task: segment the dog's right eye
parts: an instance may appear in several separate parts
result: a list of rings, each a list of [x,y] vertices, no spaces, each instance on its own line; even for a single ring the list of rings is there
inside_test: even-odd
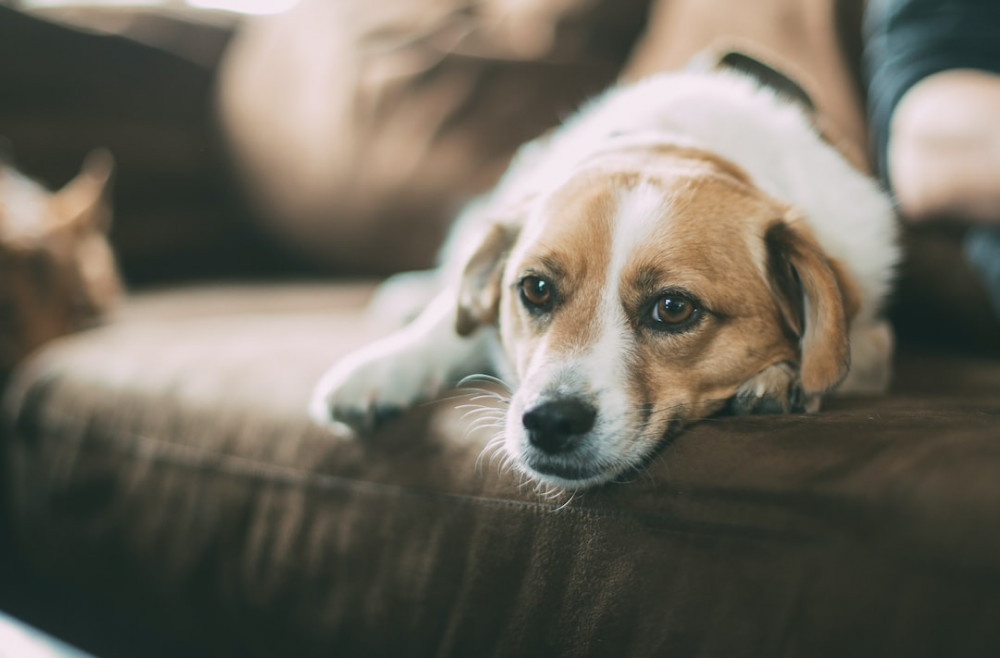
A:
[[[544,310],[550,306],[553,298],[553,285],[547,280],[541,277],[533,275],[529,275],[522,280],[519,287],[522,302],[529,310],[536,311]]]

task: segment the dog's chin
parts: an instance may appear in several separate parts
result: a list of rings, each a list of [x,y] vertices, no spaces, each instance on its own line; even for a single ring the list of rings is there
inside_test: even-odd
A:
[[[523,433],[515,432],[506,436],[505,447],[509,457],[519,471],[540,484],[569,491],[575,491],[595,487],[619,480],[625,476],[640,470],[656,453],[663,442],[646,439],[633,441],[627,450],[599,449],[600,439],[592,439],[571,452],[552,455],[541,451],[529,445],[527,438]],[[614,434],[636,434],[624,428],[618,428]],[[672,421],[667,429],[677,426]],[[670,433],[665,431],[664,438]]]
[[[572,459],[523,456],[517,460],[520,468],[524,473],[541,484],[566,490],[579,490],[598,486],[607,483],[630,468],[627,464],[599,465],[590,465],[575,463]]]

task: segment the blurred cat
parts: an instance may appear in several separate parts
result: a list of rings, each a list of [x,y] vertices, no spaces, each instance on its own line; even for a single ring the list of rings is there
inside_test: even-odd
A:
[[[107,239],[111,216],[109,189],[114,166],[112,156],[106,150],[95,150],[88,155],[79,174],[57,192],[51,192],[15,169],[13,165],[0,159],[0,376],[10,371],[16,363],[41,345],[55,338],[92,325],[115,305],[122,288],[114,256]]]

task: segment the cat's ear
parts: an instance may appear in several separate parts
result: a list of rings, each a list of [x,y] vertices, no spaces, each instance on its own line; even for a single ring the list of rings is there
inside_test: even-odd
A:
[[[97,149],[88,154],[79,174],[51,197],[49,202],[56,225],[52,228],[76,230],[95,230],[106,232],[110,228],[111,216],[111,209],[109,197],[111,183],[114,171],[114,160],[110,152],[104,149]]]

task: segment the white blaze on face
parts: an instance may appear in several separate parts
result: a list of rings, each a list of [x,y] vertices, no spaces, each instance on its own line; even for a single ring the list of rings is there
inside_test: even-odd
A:
[[[542,401],[563,398],[578,398],[593,404],[597,411],[596,423],[588,439],[577,453],[552,458],[564,461],[568,460],[583,468],[632,464],[642,457],[643,444],[634,440],[639,428],[639,402],[633,398],[629,369],[634,348],[633,324],[626,316],[622,301],[622,278],[638,249],[652,240],[670,209],[670,201],[661,189],[648,182],[616,191],[610,216],[605,218],[610,228],[607,249],[596,261],[605,263],[606,267],[594,267],[586,274],[600,279],[579,288],[590,291],[598,290],[599,298],[592,304],[582,304],[593,315],[575,319],[581,326],[581,337],[590,336],[588,344],[579,344],[563,335],[542,335],[527,357],[521,382],[509,408],[505,443],[510,456],[520,459],[529,446],[521,421],[522,413]]]
[[[620,287],[622,276],[637,249],[651,238],[655,228],[661,224],[669,209],[669,202],[662,190],[649,183],[641,183],[635,187],[621,191],[613,223],[611,251],[599,306],[600,328],[598,339],[581,359],[578,366],[583,372],[599,410],[599,423],[595,431],[609,441],[626,441],[629,437],[622,435],[638,404],[631,399],[628,370],[634,340],[631,325],[625,314]]]

